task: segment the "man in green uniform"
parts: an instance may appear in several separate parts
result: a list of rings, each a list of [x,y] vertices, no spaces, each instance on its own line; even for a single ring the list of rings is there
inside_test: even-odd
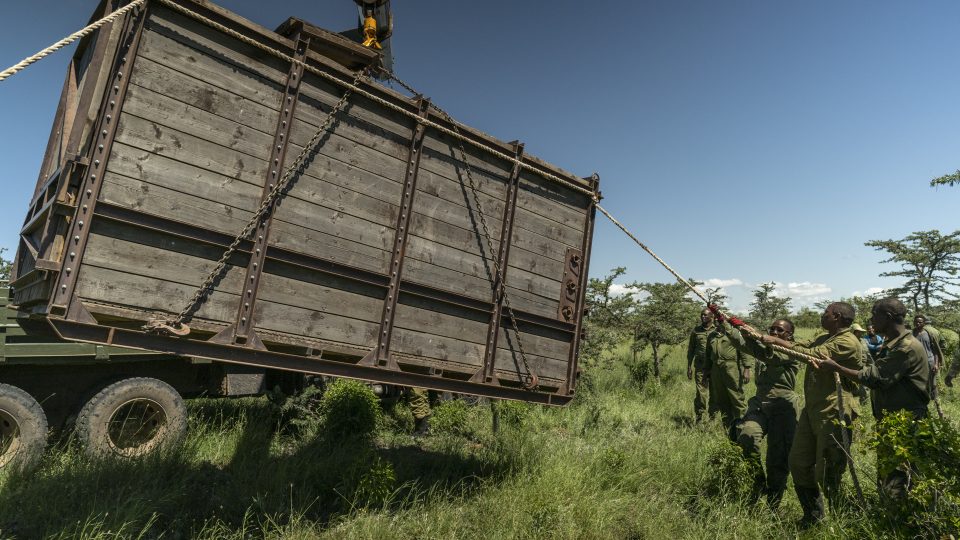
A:
[[[820,521],[825,515],[821,490],[834,505],[836,501],[841,479],[846,466],[846,449],[842,448],[843,435],[840,430],[846,428],[848,442],[853,434],[849,428],[838,426],[836,421],[840,415],[843,426],[849,426],[858,411],[858,401],[853,397],[857,384],[848,380],[842,384],[844,411],[838,411],[838,398],[833,373],[807,367],[804,379],[805,404],[801,412],[789,457],[790,468],[797,495],[804,512],[803,523],[808,525]],[[819,358],[831,358],[844,367],[858,371],[864,364],[860,340],[849,330],[855,316],[854,308],[850,304],[839,302],[828,305],[821,317],[821,325],[827,332],[806,343],[794,343],[775,336],[763,336],[764,343],[778,345]]]
[[[415,421],[415,428],[414,435],[419,436],[426,435],[429,431],[429,419],[432,413],[430,405],[429,391],[427,389],[418,387],[409,387],[406,391],[406,397]]]
[[[774,509],[779,506],[786,488],[789,471],[788,459],[796,428],[799,409],[799,398],[795,391],[797,378],[802,361],[749,339],[724,322],[731,341],[736,348],[755,357],[758,361],[756,372],[757,394],[748,401],[748,408],[742,419],[737,422],[734,429],[737,444],[742,448],[746,458],[754,464],[757,473],[754,493],[757,498],[765,492],[769,506]],[[794,325],[789,319],[778,319],[772,323],[768,329],[769,334],[789,342],[793,341]],[[760,461],[760,444],[765,435],[767,437],[766,476]]]
[[[872,312],[872,322],[876,328],[886,339],[876,363],[859,370],[854,370],[840,365],[832,360],[821,362],[821,369],[839,372],[842,376],[859,382],[874,390],[873,413],[878,421],[886,414],[899,411],[909,411],[917,419],[927,417],[930,398],[928,380],[931,375],[926,352],[921,344],[904,326],[905,306],[896,298],[886,298],[875,303]],[[909,463],[904,467],[897,467],[890,471],[881,480],[882,491],[891,498],[903,498],[910,487]],[[888,460],[891,456],[878,455],[878,463]]]
[[[731,436],[734,422],[742,416],[746,409],[746,402],[743,389],[744,384],[749,383],[753,361],[752,357],[739,351],[733,344],[723,325],[715,325],[707,337],[707,358],[705,369],[709,371],[710,386],[709,409],[711,416],[719,412],[725,428]]]
[[[936,378],[944,361],[943,348],[946,347],[940,332],[930,324],[926,317],[921,314],[916,314],[913,320],[913,327],[912,334],[923,346],[926,351],[927,356],[930,367],[930,397],[937,400],[938,396],[936,384]]]
[[[694,400],[694,408],[695,420],[699,423],[707,409],[709,390],[709,371],[705,369],[707,358],[707,338],[714,326],[714,317],[710,309],[704,309],[700,315],[701,324],[693,329],[689,337],[687,355],[687,378],[695,381],[696,389]]]

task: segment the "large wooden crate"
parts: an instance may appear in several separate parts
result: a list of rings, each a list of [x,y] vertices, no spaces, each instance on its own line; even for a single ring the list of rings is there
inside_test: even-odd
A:
[[[274,33],[207,2],[177,0],[177,4],[323,72],[324,77],[155,0],[81,42],[71,66],[16,260],[15,301],[24,317],[42,321],[64,338],[136,347],[238,363],[558,404],[568,402],[575,390],[582,310],[594,216],[591,196],[598,188],[597,176],[583,179],[523,153],[519,143],[506,143],[444,118],[425,103],[368,81],[353,93],[271,215],[239,247],[213,291],[192,318],[188,337],[174,337],[143,332],[145,322],[179,313],[343,94],[355,71],[376,61],[376,54],[341,37],[292,19]],[[94,18],[125,3],[103,3]],[[466,137],[464,161],[453,130]],[[499,295],[498,260],[506,280]],[[537,376],[539,387],[529,388],[529,371]],[[513,308],[517,336],[503,297]],[[478,190],[470,189],[468,170]]]

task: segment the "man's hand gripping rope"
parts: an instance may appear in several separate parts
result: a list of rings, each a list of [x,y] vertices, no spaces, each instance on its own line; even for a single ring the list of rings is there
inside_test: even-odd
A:
[[[713,314],[717,322],[722,324],[725,321],[755,341],[762,343],[766,346],[783,353],[799,359],[803,360],[815,368],[820,368],[820,359],[783,346],[772,343],[765,342],[761,333],[745,322],[734,316],[727,315],[720,310],[719,306],[713,303],[709,303],[707,307]]]

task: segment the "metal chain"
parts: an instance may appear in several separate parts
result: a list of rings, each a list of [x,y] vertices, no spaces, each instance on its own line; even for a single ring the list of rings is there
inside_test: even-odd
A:
[[[228,260],[261,221],[272,209],[274,205],[282,196],[284,190],[294,176],[302,172],[301,168],[320,140],[327,132],[335,117],[344,107],[352,93],[352,88],[369,76],[369,68],[362,68],[355,74],[352,87],[348,87],[341,98],[334,106],[314,135],[305,145],[300,153],[267,195],[256,212],[229,246],[197,290],[193,297],[174,319],[164,320],[153,320],[143,327],[148,331],[162,331],[182,335],[187,334],[180,329],[192,318],[191,313],[205,301],[214,283],[221,275],[226,267]]]
[[[25,59],[15,65],[0,72],[0,82],[21,71],[32,64],[82,38],[86,36],[105,25],[124,15],[131,10],[137,9],[147,1],[145,0],[136,0],[128,5],[114,12],[78,31]]]
[[[506,288],[506,277],[498,259],[494,255],[493,241],[485,218],[485,214],[466,154],[462,140],[459,136],[457,140],[461,159],[463,163],[467,180],[479,217],[484,236],[495,270],[496,283],[500,284],[500,291],[493,291],[502,295],[517,341],[518,351],[524,367],[527,373],[527,380],[521,383],[528,389],[535,390],[538,386],[538,379],[531,369],[522,344],[521,336]],[[417,96],[423,95],[389,71],[381,68],[381,71],[408,91]],[[430,106],[443,116],[458,131],[457,125],[450,114],[431,102]],[[501,242],[505,241],[501,237]]]

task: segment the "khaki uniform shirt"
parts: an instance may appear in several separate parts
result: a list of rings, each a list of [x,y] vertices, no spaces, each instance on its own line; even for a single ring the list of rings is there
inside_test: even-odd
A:
[[[803,362],[800,360],[769,348],[750,339],[746,339],[740,332],[729,327],[728,333],[731,341],[735,347],[757,359],[756,377],[757,397],[764,403],[777,399],[795,400],[797,396],[795,391],[798,373]]]
[[[916,416],[925,416],[930,398],[928,383],[930,372],[924,348],[910,331],[905,331],[901,335],[883,345],[876,363],[859,371],[859,381],[874,390],[872,403],[874,416],[879,419],[884,413],[902,410],[912,411]]]
[[[704,370],[707,360],[707,339],[709,334],[713,331],[713,327],[706,328],[699,324],[691,333],[688,342],[687,358],[688,362],[688,367],[692,366],[699,370]]]
[[[859,371],[866,363],[859,340],[848,327],[833,335],[822,334],[811,341],[794,345],[793,349],[815,357],[827,356],[846,368]],[[805,408],[811,413],[818,413],[835,416],[837,408],[837,396],[834,372],[818,369],[808,366],[805,373],[804,382]],[[841,384],[843,391],[843,401],[847,412],[854,414],[859,410],[858,400],[853,396],[857,383],[845,378],[841,377]]]
[[[742,375],[742,369],[753,368],[754,360],[749,354],[744,354],[735,347],[728,334],[719,332],[714,327],[707,337],[707,361],[703,369],[708,371],[716,367],[732,372],[734,369],[738,369]]]

